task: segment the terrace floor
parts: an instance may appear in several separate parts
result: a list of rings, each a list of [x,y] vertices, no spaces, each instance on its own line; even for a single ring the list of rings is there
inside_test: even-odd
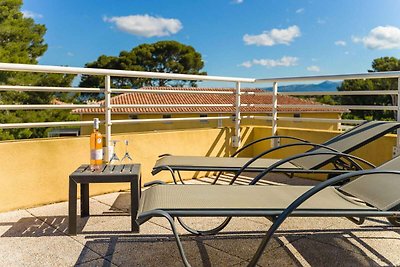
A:
[[[179,266],[183,266],[170,228],[166,220],[161,218],[152,219],[141,226],[140,235],[129,232],[130,218],[126,212],[129,208],[129,192],[118,192],[90,198],[91,217],[78,220],[78,236],[67,235],[67,220],[68,202],[63,202],[29,209],[0,213],[0,266],[6,266]],[[363,226],[356,225],[346,219],[334,218],[289,218],[280,228],[260,262],[260,266],[400,266],[400,228],[391,227],[384,219],[368,219]],[[263,218],[235,218],[222,233],[215,236],[198,237],[187,234],[180,227],[184,247],[192,266],[246,266],[271,222]],[[221,219],[192,219],[191,223],[201,228],[207,228]],[[283,176],[272,177],[273,182],[286,183],[313,183],[307,180],[287,178]],[[210,181],[204,179],[191,181],[195,183],[202,183]]]

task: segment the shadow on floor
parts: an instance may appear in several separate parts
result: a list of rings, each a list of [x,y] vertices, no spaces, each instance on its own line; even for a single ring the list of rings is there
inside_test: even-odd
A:
[[[16,222],[10,223],[11,227],[4,233],[3,233],[1,237],[32,237],[55,236],[65,236],[68,232],[68,216],[40,216],[38,217],[28,217],[22,218]],[[87,220],[82,219],[78,227],[81,231]]]
[[[268,246],[259,263],[262,266],[302,266],[306,265],[317,266],[329,265],[334,266],[372,266],[393,265],[385,256],[370,246],[361,238],[354,234],[358,229],[342,230],[319,230],[312,233],[285,231],[278,233]],[[86,236],[87,242],[77,262],[88,262],[89,252],[93,250],[104,258],[103,266],[108,266],[112,263],[123,266],[160,266],[160,264],[167,266],[183,266],[173,235],[116,235],[110,234],[99,236]],[[182,241],[186,254],[192,266],[245,266],[253,255],[264,236],[265,232],[229,232],[214,236],[204,236],[182,235]],[[365,232],[388,231],[380,227],[374,227],[358,230]],[[373,238],[380,239],[385,237],[377,234]]]

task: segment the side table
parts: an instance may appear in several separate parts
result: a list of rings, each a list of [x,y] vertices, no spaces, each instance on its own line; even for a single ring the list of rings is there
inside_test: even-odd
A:
[[[139,232],[139,226],[135,221],[137,216],[141,191],[141,181],[140,164],[108,165],[102,165],[100,169],[95,171],[91,170],[89,165],[85,164],[76,169],[69,177],[69,196],[68,219],[68,230],[70,235],[77,235],[77,184],[80,183],[81,195],[80,204],[81,202],[81,217],[89,216],[89,183],[109,183],[130,182],[131,192],[131,228],[132,232]]]

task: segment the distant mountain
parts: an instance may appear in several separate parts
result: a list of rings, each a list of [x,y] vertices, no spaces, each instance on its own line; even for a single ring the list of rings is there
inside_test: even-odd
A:
[[[284,85],[280,85],[278,89],[278,91],[283,92],[291,92],[300,91],[298,92],[307,91],[305,92],[314,91],[337,91],[337,87],[339,87],[340,86],[342,82],[340,81],[341,82],[324,81],[324,82],[317,84],[304,84]],[[269,91],[272,91],[272,87],[267,87],[262,89]]]

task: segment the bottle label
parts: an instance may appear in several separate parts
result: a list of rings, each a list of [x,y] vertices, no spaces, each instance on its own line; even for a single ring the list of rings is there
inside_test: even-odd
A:
[[[103,150],[101,149],[97,149],[95,150],[91,150],[91,159],[94,160],[102,160],[103,158]]]

